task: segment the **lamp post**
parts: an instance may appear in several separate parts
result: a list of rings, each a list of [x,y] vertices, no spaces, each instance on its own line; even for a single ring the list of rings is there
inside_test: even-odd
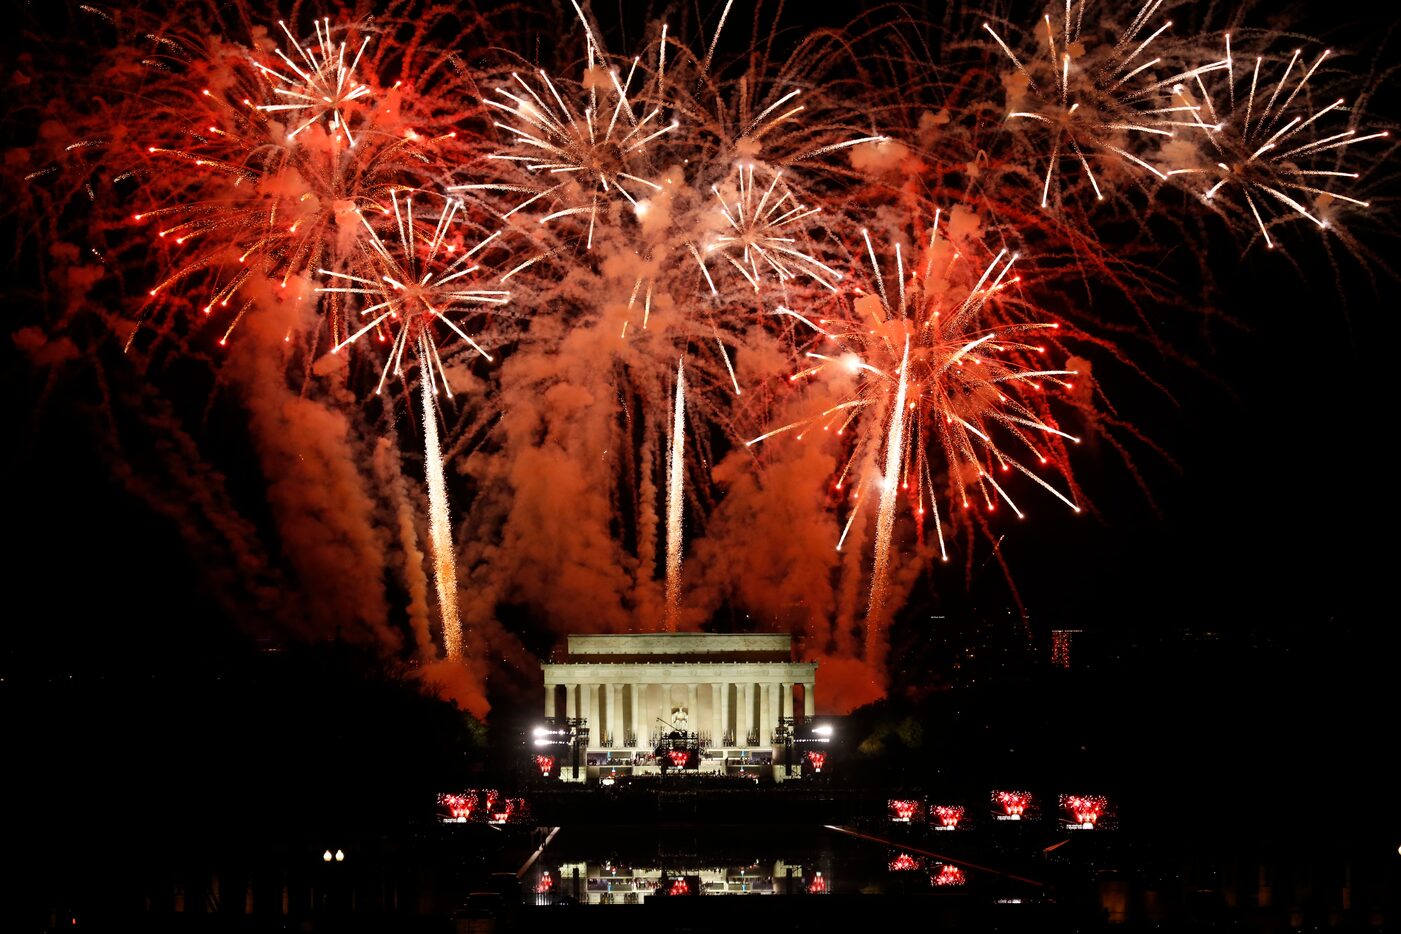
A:
[[[324,911],[332,913],[338,910],[338,894],[337,885],[340,881],[341,875],[337,867],[345,862],[347,853],[341,848],[326,848],[321,855],[321,860],[326,868],[323,872],[323,884],[320,902],[320,906]]]

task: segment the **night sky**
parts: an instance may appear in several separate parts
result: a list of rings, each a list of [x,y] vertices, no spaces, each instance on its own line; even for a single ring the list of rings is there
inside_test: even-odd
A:
[[[1074,466],[1095,512],[1075,518],[1038,500],[1026,523],[1006,523],[1001,546],[1037,640],[1054,627],[1149,635],[1184,629],[1262,635],[1303,643],[1345,635],[1364,655],[1392,644],[1392,531],[1396,525],[1392,348],[1397,347],[1395,280],[1385,267],[1395,240],[1373,237],[1370,258],[1328,257],[1315,230],[1297,223],[1280,236],[1286,250],[1271,252],[1229,241],[1178,244],[1164,236],[1163,268],[1187,270],[1182,251],[1211,251],[1217,276],[1206,304],[1190,299],[1187,308],[1148,308],[1157,341],[1128,337],[1126,351],[1162,389],[1123,370],[1102,378],[1123,415],[1171,459],[1128,441],[1152,500],[1110,451],[1092,446],[1076,452]],[[128,493],[114,477],[119,458],[102,442],[102,387],[82,356],[55,366],[37,365],[9,338],[3,344],[3,397],[9,429],[3,464],[12,538],[5,567],[12,604],[0,674],[12,679],[121,665],[178,666],[238,631],[267,635],[254,620],[229,618],[209,592],[210,571],[171,522]],[[908,625],[936,615],[999,616],[1018,604],[984,540],[969,580],[958,565],[934,569],[917,584],[902,619]],[[33,244],[20,240],[4,281],[7,332],[50,319],[54,311],[36,289]],[[223,451],[230,482],[257,491],[257,463],[236,450],[236,439],[208,442]],[[1385,59],[1393,47],[1359,22],[1339,31],[1368,45],[1357,60]],[[206,426],[212,434],[229,414],[215,410]],[[817,14],[787,12],[796,29]],[[13,237],[22,222],[10,214],[5,227]],[[1318,20],[1321,11],[1304,6],[1304,20]],[[103,373],[121,361],[109,352]]]

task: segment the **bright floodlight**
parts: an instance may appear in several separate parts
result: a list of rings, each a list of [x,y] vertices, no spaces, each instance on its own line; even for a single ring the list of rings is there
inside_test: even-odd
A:
[[[826,737],[830,737],[833,733],[833,728],[829,725],[823,725],[814,728],[813,732],[817,735]]]
[[[332,854],[330,850],[326,850],[323,854],[323,861],[330,862],[333,858]]]

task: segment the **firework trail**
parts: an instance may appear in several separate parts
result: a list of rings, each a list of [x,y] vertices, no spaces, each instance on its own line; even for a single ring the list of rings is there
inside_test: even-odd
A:
[[[880,496],[872,577],[867,617],[869,621],[879,619],[884,609],[886,581],[888,575],[889,555],[898,496],[897,486],[904,449],[904,420],[908,387],[909,341],[907,336],[896,380],[897,384],[896,394],[890,408],[889,426],[885,443],[886,453],[883,475],[879,478]],[[870,626],[868,633],[868,640],[875,629]]]
[[[106,318],[136,361],[163,383],[159,353],[179,352],[204,362],[247,396],[266,471],[282,470],[286,444],[259,435],[296,427],[329,435],[299,439],[308,464],[267,478],[290,563],[305,576],[331,566],[318,553],[347,555],[327,582],[358,566],[367,585],[339,586],[361,598],[344,621],[365,621],[388,652],[397,645],[373,582],[381,577],[355,548],[374,536],[372,500],[343,499],[344,520],[317,512],[324,496],[290,499],[314,453],[347,461],[324,472],[327,490],[358,492],[359,472],[349,454],[358,438],[331,437],[359,419],[320,418],[325,400],[348,401],[344,386],[359,380],[361,367],[328,362],[349,354],[318,356],[318,348],[345,350],[351,318],[379,291],[388,303],[452,288],[438,280],[354,281],[393,272],[397,244],[384,242],[382,216],[465,160],[456,133],[470,115],[446,93],[465,75],[453,51],[433,47],[426,34],[445,38],[442,14],[430,11],[413,22],[399,17],[414,5],[389,2],[369,27],[317,20],[315,41],[299,40],[291,22],[281,25],[290,60],[286,62],[246,8],[193,6],[167,21],[147,10],[102,19],[122,42],[93,70],[107,86],[74,97],[64,121],[80,128],[85,105],[102,134],[80,131],[67,159],[30,174],[27,187],[34,204],[55,204],[70,173],[82,173],[85,217],[69,208],[44,210],[48,218],[78,217],[77,238],[100,265]],[[397,308],[395,315],[359,337],[403,337],[390,372],[404,378],[409,362],[422,363],[420,389],[450,391],[467,355],[444,349],[425,325],[461,331],[457,319],[426,322]],[[424,429],[435,568],[450,654],[461,656],[452,548],[435,399],[424,397],[435,413]],[[235,326],[253,327],[252,336],[227,356],[208,360],[197,322],[226,308],[213,336],[230,345]],[[281,386],[290,365],[304,370],[301,398]],[[350,534],[354,546],[311,539],[322,525],[329,536]],[[323,91],[333,106],[323,108],[305,99]],[[362,289],[335,294],[313,288],[317,284]],[[131,234],[151,230],[155,250]],[[471,243],[446,243],[460,255]],[[264,337],[276,322],[277,345]],[[386,370],[374,367],[382,390]],[[346,600],[327,600],[327,613]]]
[[[473,183],[460,189],[495,202],[506,221],[531,229],[544,258],[522,278],[555,280],[549,296],[573,327],[559,332],[575,353],[586,352],[605,364],[589,375],[588,391],[597,397],[619,399],[619,417],[604,430],[614,438],[605,449],[619,452],[619,473],[609,497],[636,522],[628,544],[636,556],[639,585],[635,600],[640,622],[647,626],[649,568],[659,565],[665,585],[658,602],[666,626],[676,625],[681,586],[682,514],[686,500],[703,516],[709,495],[705,464],[716,459],[710,448],[716,427],[730,435],[728,425],[758,379],[746,380],[735,357],[764,337],[767,325],[760,304],[769,293],[804,295],[815,278],[839,278],[810,245],[821,212],[803,205],[783,174],[722,145],[690,91],[710,77],[705,61],[667,36],[665,24],[642,55],[614,60],[605,54],[583,18],[586,37],[582,82],[571,81],[562,72],[506,68],[487,100],[504,145],[490,156],[516,174],[500,183]],[[522,346],[564,352],[539,326]],[[683,362],[683,407],[678,425],[673,389],[678,358]],[[781,107],[764,120],[792,118]],[[575,435],[573,424],[556,435]]]
[[[413,193],[409,193],[401,204],[396,194],[390,193],[394,226],[387,242],[365,217],[360,218],[367,234],[361,260],[355,267],[357,274],[320,270],[334,285],[317,287],[317,292],[333,296],[348,296],[364,304],[357,316],[365,322],[331,349],[334,354],[372,335],[388,347],[375,392],[380,394],[389,376],[404,378],[406,352],[416,358],[425,424],[425,466],[430,508],[430,536],[446,653],[450,661],[461,658],[463,639],[457,605],[456,556],[452,541],[442,456],[433,397],[441,389],[451,398],[451,383],[434,331],[440,326],[490,362],[492,356],[453,318],[483,306],[503,306],[511,299],[508,290],[479,288],[484,273],[480,254],[501,235],[497,230],[466,250],[461,230],[463,203],[447,199],[434,218],[415,215]]]
[[[671,430],[670,465],[668,480],[666,593],[666,610],[665,627],[667,631],[676,631],[680,608],[682,550],[685,408],[684,360],[677,366],[674,413]]]
[[[446,484],[443,472],[443,459],[439,439],[437,415],[434,409],[435,390],[424,380],[421,387],[425,442],[425,471],[429,497],[430,527],[436,587],[443,627],[446,659],[455,660],[462,658],[463,642],[457,599],[456,554],[453,546]],[[423,347],[420,352],[426,354],[429,348]]]

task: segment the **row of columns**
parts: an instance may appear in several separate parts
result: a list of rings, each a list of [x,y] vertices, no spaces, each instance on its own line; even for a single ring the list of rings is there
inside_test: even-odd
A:
[[[686,684],[687,732],[709,732],[712,745],[749,746],[749,736],[755,736],[755,745],[769,744],[781,718],[794,718],[793,683],[785,682],[690,682]],[[627,733],[631,733],[635,747],[644,747],[658,719],[670,727],[675,683],[661,683],[662,703],[654,708],[646,701],[651,684],[566,683],[564,711],[557,710],[556,684],[545,683],[544,717],[583,718],[590,728],[590,748],[626,748]],[[814,682],[807,681],[803,684],[803,720],[815,716]],[[702,687],[710,691],[711,722],[701,723],[699,699]],[[625,718],[623,700],[626,695],[631,718]],[[732,710],[731,693],[736,696]],[[733,738],[727,738],[733,727]]]

